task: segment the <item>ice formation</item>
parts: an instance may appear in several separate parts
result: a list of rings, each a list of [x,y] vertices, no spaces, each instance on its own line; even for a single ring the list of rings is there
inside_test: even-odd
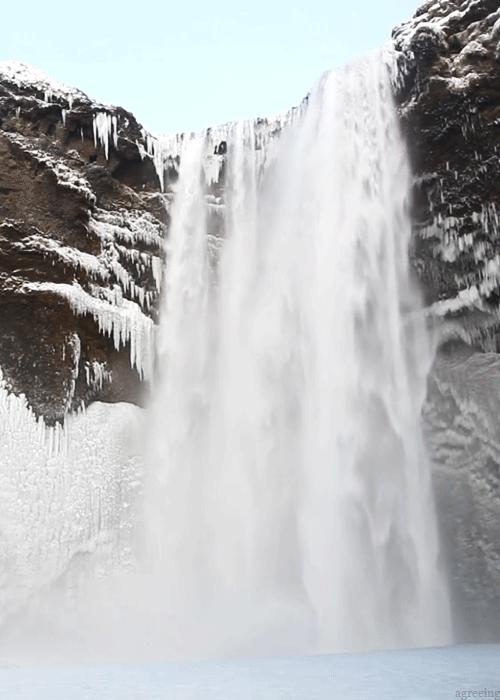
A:
[[[78,269],[80,268],[84,270],[91,276],[104,281],[109,278],[109,271],[98,257],[84,252],[74,247],[65,245],[58,241],[40,232],[26,236],[22,240],[13,242],[13,247],[21,250],[30,251],[32,250],[55,256],[70,266]],[[3,224],[0,224],[0,228],[12,226],[8,221]]]
[[[94,389],[102,390],[105,385],[111,383],[112,379],[112,372],[107,369],[106,363],[94,361],[91,363],[87,362],[85,365],[85,373],[87,385]]]
[[[413,18],[399,27],[394,36],[400,52],[395,54],[395,63],[398,67],[396,82],[403,83],[406,74],[414,63],[413,43],[418,39],[419,35],[427,35],[436,46],[446,41],[446,36],[450,34],[448,29],[474,10],[475,0],[467,0],[457,9],[457,3],[452,0],[428,0]],[[469,85],[477,79],[478,75],[475,71],[470,69],[470,58],[483,55],[489,51],[487,47],[491,41],[496,40],[500,18],[500,8],[491,11],[487,21],[488,31],[482,31],[483,23],[472,24],[473,29],[469,36],[467,42],[460,52],[452,52],[441,68],[439,78],[450,92],[460,93],[467,89]],[[462,69],[465,59],[469,64],[469,69],[465,73]]]
[[[121,288],[116,288],[112,300],[101,299],[97,297],[97,293],[92,295],[87,292],[75,281],[71,284],[44,282],[25,283],[22,290],[26,293],[32,291],[53,293],[66,299],[75,315],[91,315],[98,325],[100,333],[113,339],[114,346],[116,350],[128,345],[130,349],[130,360],[132,367],[136,368],[141,378],[148,380],[151,376],[154,358],[155,326],[151,318],[145,315],[137,304],[122,297]],[[109,295],[113,293],[103,287],[103,292]]]
[[[4,136],[14,143],[38,163],[44,167],[52,171],[60,186],[77,192],[82,195],[89,204],[95,204],[96,198],[88,180],[78,172],[59,160],[34,146],[32,141],[23,135],[10,132],[4,132]]]
[[[137,456],[133,452],[128,438],[141,410],[131,406],[95,404],[86,412],[68,416],[65,427],[48,428],[34,416],[23,398],[9,394],[0,382],[0,501],[1,523],[0,568],[0,622],[3,634],[9,629],[10,618],[31,599],[68,572],[80,557],[96,556],[97,551],[105,549],[108,566],[124,565],[130,558],[132,521],[129,507],[141,469]]]
[[[103,146],[106,159],[109,159],[109,149],[111,142],[117,149],[118,141],[118,133],[117,135],[118,123],[117,116],[106,112],[99,112],[93,116],[93,124],[94,142],[96,146],[99,144]]]
[[[99,262],[102,266],[103,279],[112,274],[119,283],[123,293],[138,303],[143,310],[147,311],[151,308],[155,294],[160,291],[163,277],[163,265],[162,252],[164,248],[163,232],[159,223],[154,217],[144,211],[124,210],[107,211],[96,207],[89,223],[89,229],[101,239],[102,251],[98,258]],[[135,281],[150,271],[156,288],[149,291]],[[135,277],[123,266],[121,259],[134,266],[136,274]],[[140,250],[144,244],[157,253]]]
[[[112,338],[116,349],[129,345],[131,365],[136,368],[141,378],[150,379],[155,353],[155,325],[149,315],[156,297],[160,290],[163,276],[163,264],[162,253],[164,242],[160,223],[144,211],[126,210],[106,211],[95,207],[87,227],[101,240],[101,253],[93,255],[62,243],[39,232],[25,236],[22,240],[13,242],[13,247],[25,251],[36,251],[61,261],[78,272],[83,270],[88,277],[85,288],[75,279],[72,284],[44,283],[27,283],[20,289],[25,293],[36,291],[52,292],[67,299],[73,312],[79,315],[89,314],[95,319],[102,334]],[[151,277],[153,285],[149,287],[140,281],[145,274]],[[5,221],[0,228],[13,226],[11,222]],[[143,251],[144,246],[157,253]]]
[[[178,170],[180,158],[185,141],[190,139],[193,134],[186,133],[167,134],[156,137],[143,130],[142,135],[145,146],[136,142],[143,158],[147,156],[153,159],[162,190],[166,188],[165,175],[169,169]],[[220,182],[224,161],[224,149],[220,150],[221,144],[225,144],[231,137],[231,133],[236,126],[233,122],[228,123],[209,128],[203,131],[203,135],[206,145],[206,150],[203,168],[205,179],[208,186],[216,184]],[[262,118],[255,120],[254,134],[256,151],[262,160],[267,159],[272,159],[272,144],[276,142],[281,131],[286,125],[291,123],[303,110],[307,102],[307,97],[299,106],[293,108],[287,112],[270,118]]]

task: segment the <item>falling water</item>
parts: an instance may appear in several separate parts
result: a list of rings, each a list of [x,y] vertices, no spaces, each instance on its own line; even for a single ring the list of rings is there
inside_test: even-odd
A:
[[[448,641],[448,599],[438,564],[438,543],[428,461],[423,444],[420,419],[431,355],[408,265],[410,172],[406,150],[399,129],[388,72],[380,54],[324,76],[303,105],[276,134],[263,122],[243,122],[227,126],[223,173],[225,206],[222,225],[215,226],[214,207],[222,209],[207,178],[207,159],[213,151],[214,134],[184,137],[169,239],[160,360],[162,376],[149,421],[149,471],[145,536],[152,570],[162,592],[161,608],[169,609],[166,624],[178,649],[205,648],[218,652],[325,651],[434,644]]]
[[[234,654],[301,653],[438,644],[450,641],[447,591],[441,572],[429,466],[419,421],[432,354],[408,265],[410,172],[392,98],[389,73],[380,54],[324,76],[300,108],[275,121],[242,122],[170,142],[182,150],[172,209],[159,344],[159,378],[153,382],[154,401],[144,414],[130,406],[91,406],[87,413],[69,417],[64,429],[49,429],[36,419],[22,397],[9,396],[0,378],[0,654],[8,659],[145,659]],[[144,417],[146,440],[138,441]]]

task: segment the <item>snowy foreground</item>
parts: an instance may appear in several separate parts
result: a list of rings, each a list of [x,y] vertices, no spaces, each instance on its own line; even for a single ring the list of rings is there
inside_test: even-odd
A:
[[[445,700],[449,698],[500,698],[500,645],[471,646],[449,648],[286,659],[246,660],[184,664],[106,666],[0,667],[0,698],[11,700],[173,700],[331,700],[335,699],[364,700]]]

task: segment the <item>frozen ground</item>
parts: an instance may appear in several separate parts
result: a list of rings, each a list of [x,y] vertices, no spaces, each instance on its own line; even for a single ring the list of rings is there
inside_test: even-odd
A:
[[[0,667],[0,698],[9,700],[299,700],[445,700],[455,698],[500,698],[500,645],[471,646],[451,648],[285,659],[246,660],[184,664],[105,666]]]

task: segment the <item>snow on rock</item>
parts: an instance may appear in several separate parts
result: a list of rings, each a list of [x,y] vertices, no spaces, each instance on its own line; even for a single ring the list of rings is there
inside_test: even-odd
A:
[[[30,139],[22,135],[9,132],[5,137],[17,146],[39,164],[47,168],[53,172],[58,183],[61,187],[74,190],[83,195],[84,199],[90,204],[94,204],[96,200],[95,195],[87,179],[81,175],[81,173],[37,147]]]
[[[470,338],[482,347],[500,346],[500,276],[497,269],[500,252],[499,210],[500,204],[500,141],[498,105],[500,101],[500,49],[498,42],[500,7],[496,0],[433,0],[424,3],[412,19],[393,31],[394,54],[399,68],[395,90],[415,170],[415,265],[423,285],[427,303],[445,316],[461,317]]]
[[[23,293],[42,292],[49,292],[66,299],[74,313],[81,316],[88,315],[92,316],[97,323],[101,333],[113,340],[114,349],[118,350],[122,347],[129,346],[131,366],[137,369],[141,379],[149,379],[151,375],[154,355],[155,327],[152,319],[145,315],[137,304],[122,297],[118,287],[117,293],[113,298],[114,303],[96,297],[87,292],[76,282],[69,284],[47,282],[23,284]]]
[[[51,78],[41,70],[22,62],[14,61],[0,61],[0,74],[3,80],[7,81],[26,91],[34,91],[43,94],[44,101],[50,102],[54,99],[67,101],[70,111],[75,101],[89,102],[89,98],[81,91],[75,88],[67,86]]]
[[[464,290],[461,290],[455,298],[448,299],[436,302],[429,308],[430,315],[440,316],[443,317],[451,313],[455,313],[464,309],[473,308],[481,308],[483,306],[478,288],[476,286],[472,286]]]
[[[121,209],[107,210],[96,208],[89,225],[103,240],[115,240],[126,243],[133,247],[139,244],[144,244],[157,250],[161,251],[164,245],[164,240],[162,228],[158,220],[146,211],[129,209]]]
[[[0,337],[0,360],[6,385],[17,394],[24,393],[30,406],[50,424],[64,419],[64,415],[96,400],[121,400],[142,401],[141,381],[150,376],[154,353],[153,338],[164,265],[164,246],[171,182],[163,179],[166,193],[162,194],[152,152],[155,141],[126,110],[94,102],[82,92],[53,80],[37,69],[17,62],[0,62],[0,177],[1,207],[0,230],[2,333]],[[77,337],[80,343],[79,366],[75,368],[72,344]],[[94,373],[95,367],[106,367],[106,374]]]
[[[496,46],[497,24],[500,20],[500,8],[493,8],[494,3],[478,2],[478,0],[432,0],[423,4],[413,18],[396,29],[393,34],[394,43],[399,54],[399,64],[403,74],[402,79],[417,65],[419,56],[425,56],[425,60],[431,60],[434,56],[439,58],[439,78],[446,83],[449,91],[458,92],[468,89],[486,69],[487,58],[495,52]],[[460,42],[460,48],[457,52],[456,41]],[[454,51],[450,51],[450,40]]]
[[[102,245],[102,252],[99,258],[104,268],[117,279],[124,293],[130,296],[133,301],[138,301],[142,309],[150,309],[160,291],[163,273],[163,261],[161,255],[164,245],[161,228],[155,218],[146,212],[133,210],[106,211],[96,208],[89,223],[89,229],[100,238]],[[155,289],[147,289],[137,282],[150,273],[152,277]],[[157,256],[152,252],[145,252],[140,248],[146,244],[151,251],[157,251]],[[126,261],[128,270],[121,262]]]
[[[21,252],[24,251],[38,251],[44,254],[53,255],[71,267],[84,270],[92,277],[105,281],[109,278],[109,272],[98,257],[84,252],[74,247],[64,245],[41,233],[35,233],[27,236],[20,241],[13,243],[13,247]],[[12,225],[8,223],[0,224],[0,228]]]

